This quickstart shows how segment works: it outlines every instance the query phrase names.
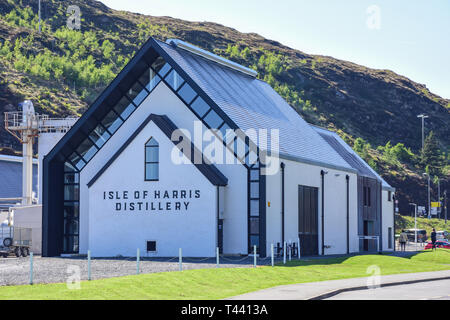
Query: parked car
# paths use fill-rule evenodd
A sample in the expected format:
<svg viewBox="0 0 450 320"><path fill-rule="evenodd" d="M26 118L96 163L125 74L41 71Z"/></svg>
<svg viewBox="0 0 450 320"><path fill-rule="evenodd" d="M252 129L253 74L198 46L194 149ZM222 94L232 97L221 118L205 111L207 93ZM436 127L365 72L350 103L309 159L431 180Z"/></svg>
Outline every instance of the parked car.
<svg viewBox="0 0 450 320"><path fill-rule="evenodd" d="M441 248L450 249L450 243L447 241L441 240L437 240L436 243L436 248ZM428 249L432 249L432 242L427 242L427 244L424 249L426 250Z"/></svg>
<svg viewBox="0 0 450 320"><path fill-rule="evenodd" d="M417 241L420 242L424 242L428 239L427 235L426 230L422 229L417 229ZM408 240L414 242L415 240L415 229L404 229L403 232L405 232L407 234L408 238Z"/></svg>
<svg viewBox="0 0 450 320"><path fill-rule="evenodd" d="M436 239L439 240L443 240L448 239L448 232L446 231L436 231Z"/></svg>

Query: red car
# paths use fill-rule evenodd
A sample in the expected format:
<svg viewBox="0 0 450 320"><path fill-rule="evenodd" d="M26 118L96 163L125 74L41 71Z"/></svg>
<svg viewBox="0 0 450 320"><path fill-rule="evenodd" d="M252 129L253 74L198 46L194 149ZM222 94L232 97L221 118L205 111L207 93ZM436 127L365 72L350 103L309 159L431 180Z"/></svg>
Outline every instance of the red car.
<svg viewBox="0 0 450 320"><path fill-rule="evenodd" d="M450 249L450 243L446 241L441 240L437 240L435 244L436 244L436 248L441 248ZM426 250L428 249L432 249L432 242L427 242L427 244L424 249Z"/></svg>

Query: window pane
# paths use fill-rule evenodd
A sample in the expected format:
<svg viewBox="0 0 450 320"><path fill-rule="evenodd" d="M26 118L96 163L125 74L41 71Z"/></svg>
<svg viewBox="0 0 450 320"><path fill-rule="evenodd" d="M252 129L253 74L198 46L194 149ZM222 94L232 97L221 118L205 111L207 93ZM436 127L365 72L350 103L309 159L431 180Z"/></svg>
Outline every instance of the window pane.
<svg viewBox="0 0 450 320"><path fill-rule="evenodd" d="M64 233L67 234L71 234L78 235L78 231L79 229L78 224L78 220L72 219L66 219L64 225Z"/></svg>
<svg viewBox="0 0 450 320"><path fill-rule="evenodd" d="M157 147L159 146L158 141L157 143L156 139L152 138L146 143L146 146L150 146Z"/></svg>
<svg viewBox="0 0 450 320"><path fill-rule="evenodd" d="M122 119L126 120L135 109L135 107L125 96L115 105L114 110L120 115Z"/></svg>
<svg viewBox="0 0 450 320"><path fill-rule="evenodd" d="M144 165L146 166L146 180L158 180L159 178L159 164L155 163L157 164L148 164Z"/></svg>
<svg viewBox="0 0 450 320"><path fill-rule="evenodd" d="M259 183L257 182L253 182L251 183L250 184L250 192L251 198L259 198Z"/></svg>
<svg viewBox="0 0 450 320"><path fill-rule="evenodd" d="M159 160L159 148L157 147L146 147L146 162L158 162Z"/></svg>
<svg viewBox="0 0 450 320"><path fill-rule="evenodd" d="M257 253L259 250L259 235L254 235L250 236L250 238L251 251L253 254L253 246L256 245L257 249Z"/></svg>
<svg viewBox="0 0 450 320"><path fill-rule="evenodd" d="M86 163L80 158L78 154L74 153L70 156L69 155L69 160L73 163L78 170L81 170L84 166Z"/></svg>
<svg viewBox="0 0 450 320"><path fill-rule="evenodd" d="M158 57L154 63L152 64L152 68L162 77L163 77L167 74L171 67L170 66L168 63L166 63L162 57Z"/></svg>
<svg viewBox="0 0 450 320"><path fill-rule="evenodd" d="M178 90L183 83L184 81L182 77L173 69L172 70L165 79L168 84L176 91Z"/></svg>
<svg viewBox="0 0 450 320"><path fill-rule="evenodd" d="M79 217L79 204L76 202L67 202L65 203L64 204L64 218L74 219Z"/></svg>
<svg viewBox="0 0 450 320"><path fill-rule="evenodd" d="M79 192L79 185L65 185L64 188L64 200L71 201L78 200Z"/></svg>
<svg viewBox="0 0 450 320"><path fill-rule="evenodd" d="M95 143L97 146L97 147L101 148L110 137L110 134L106 131L104 127L100 125L98 125L91 133L89 136Z"/></svg>
<svg viewBox="0 0 450 320"><path fill-rule="evenodd" d="M131 101L132 100L136 106L139 106L146 97L147 97L148 93L141 85L140 83L136 82L129 90L127 94Z"/></svg>
<svg viewBox="0 0 450 320"><path fill-rule="evenodd" d="M199 117L203 117L203 116L210 108L208 104L200 97L198 97L191 106L194 111L196 112Z"/></svg>
<svg viewBox="0 0 450 320"><path fill-rule="evenodd" d="M112 111L111 110L103 120L102 122L103 126L107 128L109 131L109 132L113 134L120 126L123 122L117 115L117 114Z"/></svg>
<svg viewBox="0 0 450 320"><path fill-rule="evenodd" d="M249 220L250 226L250 234L259 234L259 218L250 218L250 222Z"/></svg>
<svg viewBox="0 0 450 320"><path fill-rule="evenodd" d="M64 167L64 172L75 172L76 170L69 162L65 162Z"/></svg>
<svg viewBox="0 0 450 320"><path fill-rule="evenodd" d="M219 127L223 122L223 121L219 115L213 110L211 110L207 115L204 120L210 127L215 129Z"/></svg>
<svg viewBox="0 0 450 320"><path fill-rule="evenodd" d="M76 173L66 173L64 176L64 183L66 184L79 183L79 175Z"/></svg>
<svg viewBox="0 0 450 320"><path fill-rule="evenodd" d="M251 200L250 203L250 216L259 216L259 200Z"/></svg>
<svg viewBox="0 0 450 320"><path fill-rule="evenodd" d="M89 162L96 153L98 150L94 144L89 138L85 139L77 149L77 153L81 155L86 162Z"/></svg>
<svg viewBox="0 0 450 320"><path fill-rule="evenodd" d="M190 104L193 100L197 94L196 93L191 87L188 83L185 83L178 93L187 104Z"/></svg>
<svg viewBox="0 0 450 320"><path fill-rule="evenodd" d="M143 85L144 85L146 89L150 92L158 85L161 79L156 73L153 69L149 69L144 72L144 74L139 78L139 82Z"/></svg>
<svg viewBox="0 0 450 320"><path fill-rule="evenodd" d="M259 170L250 170L250 180L257 181L255 180L259 180Z"/></svg>

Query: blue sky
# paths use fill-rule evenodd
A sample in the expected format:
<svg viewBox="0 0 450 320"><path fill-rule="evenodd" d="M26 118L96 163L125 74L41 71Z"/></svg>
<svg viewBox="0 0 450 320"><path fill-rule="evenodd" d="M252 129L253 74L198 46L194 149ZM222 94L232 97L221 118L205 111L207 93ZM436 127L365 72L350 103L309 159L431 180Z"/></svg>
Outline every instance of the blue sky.
<svg viewBox="0 0 450 320"><path fill-rule="evenodd" d="M331 0L231 0L223 1L199 0L101 0L111 8L158 16L169 16L191 21L205 21L216 22L243 32L254 32L306 53L326 55L378 69L389 69L408 77L417 82L425 84L431 91L445 98L450 98L450 0L431 0L427 1L411 0L386 0L382 1L350 0L341 1Z"/></svg>

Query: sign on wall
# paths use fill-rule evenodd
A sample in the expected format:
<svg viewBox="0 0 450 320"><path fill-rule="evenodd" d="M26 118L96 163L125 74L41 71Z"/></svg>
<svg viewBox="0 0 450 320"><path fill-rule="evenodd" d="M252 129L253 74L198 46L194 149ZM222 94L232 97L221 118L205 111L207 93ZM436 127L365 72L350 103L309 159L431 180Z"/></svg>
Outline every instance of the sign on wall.
<svg viewBox="0 0 450 320"><path fill-rule="evenodd" d="M113 206L114 211L119 212L184 212L189 210L192 201L200 200L201 196L200 190L155 190L151 191L147 190L136 190L134 191L126 190L120 191L103 191L103 201Z"/></svg>

